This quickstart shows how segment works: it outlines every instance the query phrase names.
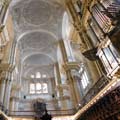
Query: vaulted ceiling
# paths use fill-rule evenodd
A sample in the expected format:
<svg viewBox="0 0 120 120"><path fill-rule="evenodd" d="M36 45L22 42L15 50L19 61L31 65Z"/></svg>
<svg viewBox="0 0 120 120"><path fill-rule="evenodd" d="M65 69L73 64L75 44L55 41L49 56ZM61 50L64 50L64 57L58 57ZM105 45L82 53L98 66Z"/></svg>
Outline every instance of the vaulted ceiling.
<svg viewBox="0 0 120 120"><path fill-rule="evenodd" d="M11 11L15 28L15 39L18 43L18 47L20 51L21 61L26 64L29 63L34 62L32 61L37 62L35 59L39 59L39 65L48 64L46 61L50 59L55 61L53 62L56 62L57 58L57 48L59 40L61 40L62 36L62 23L64 11L65 11L63 5L64 2L61 0L12 0L11 7Z"/></svg>

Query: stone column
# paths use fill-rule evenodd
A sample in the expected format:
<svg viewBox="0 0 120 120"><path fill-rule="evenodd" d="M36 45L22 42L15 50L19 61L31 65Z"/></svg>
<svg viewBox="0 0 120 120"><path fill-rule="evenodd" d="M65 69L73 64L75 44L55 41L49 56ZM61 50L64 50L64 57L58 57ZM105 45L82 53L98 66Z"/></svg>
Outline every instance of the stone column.
<svg viewBox="0 0 120 120"><path fill-rule="evenodd" d="M5 88L4 101L3 100L5 108L7 111L9 108L10 99L11 87L12 83L11 78L11 74L12 73L8 72L6 74L6 84Z"/></svg>
<svg viewBox="0 0 120 120"><path fill-rule="evenodd" d="M57 76L56 85L59 85L57 86L61 85L61 77L59 69L59 66L57 62L55 65L56 76L56 78ZM63 90L58 89L58 92L56 92L60 95L58 96L61 97L63 96ZM61 101L62 105L63 107L65 103L62 101L62 103Z"/></svg>
<svg viewBox="0 0 120 120"><path fill-rule="evenodd" d="M0 103L3 104L5 91L6 81L7 80L1 80L0 85Z"/></svg>
<svg viewBox="0 0 120 120"><path fill-rule="evenodd" d="M6 92L4 101L4 105L7 110L9 109L10 98L11 88L11 81L9 80L7 80L6 88Z"/></svg>
<svg viewBox="0 0 120 120"><path fill-rule="evenodd" d="M14 99L12 99L14 98L10 99L10 106L9 110L12 111L16 110L14 108Z"/></svg>
<svg viewBox="0 0 120 120"><path fill-rule="evenodd" d="M10 98L9 109L11 111L18 111L18 107L19 99L19 91L18 93L19 90L15 88L12 88L11 93L12 97Z"/></svg>
<svg viewBox="0 0 120 120"><path fill-rule="evenodd" d="M8 91L7 90L8 93L6 97L6 109L9 109L10 98L11 88L11 81L8 81L7 89Z"/></svg>

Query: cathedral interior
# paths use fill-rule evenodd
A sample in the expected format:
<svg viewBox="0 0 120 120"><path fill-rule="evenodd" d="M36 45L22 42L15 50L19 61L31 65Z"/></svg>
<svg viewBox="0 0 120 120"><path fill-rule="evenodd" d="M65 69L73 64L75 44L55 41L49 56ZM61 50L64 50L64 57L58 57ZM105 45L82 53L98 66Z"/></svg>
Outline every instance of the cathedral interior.
<svg viewBox="0 0 120 120"><path fill-rule="evenodd" d="M120 120L120 37L120 0L0 0L0 120Z"/></svg>

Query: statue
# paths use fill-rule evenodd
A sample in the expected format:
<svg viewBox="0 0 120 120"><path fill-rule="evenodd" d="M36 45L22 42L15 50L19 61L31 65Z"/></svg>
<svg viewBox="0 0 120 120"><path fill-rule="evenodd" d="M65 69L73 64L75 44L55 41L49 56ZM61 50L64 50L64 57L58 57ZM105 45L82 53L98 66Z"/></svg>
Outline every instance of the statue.
<svg viewBox="0 0 120 120"><path fill-rule="evenodd" d="M47 109L46 108L46 104L42 102L36 101L33 105L35 113L36 113L35 118L35 120L51 120L52 118L53 117L49 114L48 113Z"/></svg>
<svg viewBox="0 0 120 120"><path fill-rule="evenodd" d="M47 110L45 110L45 114L41 117L41 120L51 120L52 118L53 117L49 114L48 114Z"/></svg>

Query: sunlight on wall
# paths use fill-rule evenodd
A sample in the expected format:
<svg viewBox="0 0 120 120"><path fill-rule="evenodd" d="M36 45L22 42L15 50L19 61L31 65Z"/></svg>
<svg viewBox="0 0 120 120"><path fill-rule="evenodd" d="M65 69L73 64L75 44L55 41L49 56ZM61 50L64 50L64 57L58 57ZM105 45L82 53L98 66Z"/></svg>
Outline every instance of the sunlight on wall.
<svg viewBox="0 0 120 120"><path fill-rule="evenodd" d="M69 20L69 16L68 16L67 12L65 12L63 18L62 29L62 33L63 39L67 39L69 36L71 28Z"/></svg>

